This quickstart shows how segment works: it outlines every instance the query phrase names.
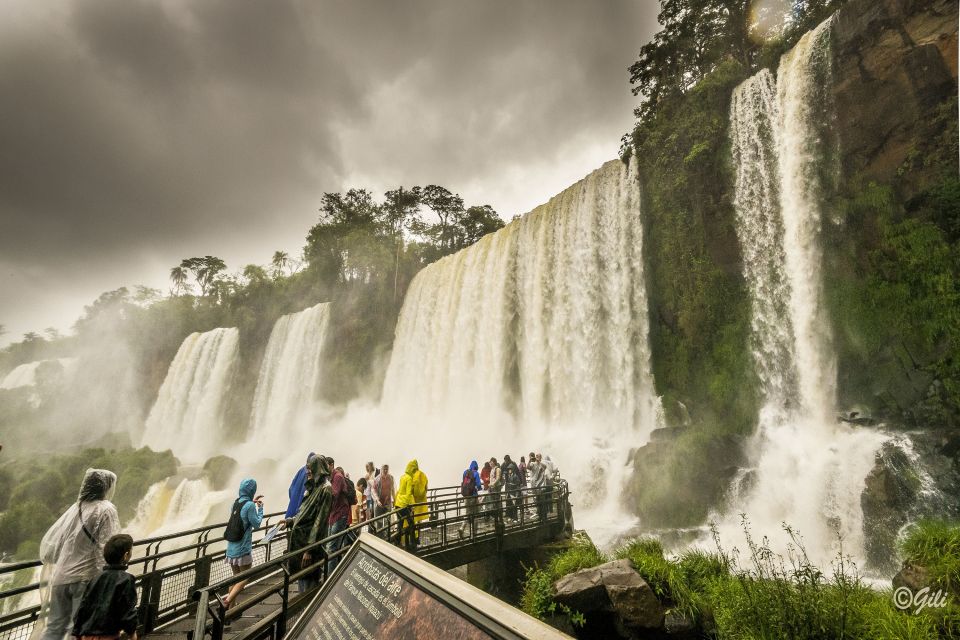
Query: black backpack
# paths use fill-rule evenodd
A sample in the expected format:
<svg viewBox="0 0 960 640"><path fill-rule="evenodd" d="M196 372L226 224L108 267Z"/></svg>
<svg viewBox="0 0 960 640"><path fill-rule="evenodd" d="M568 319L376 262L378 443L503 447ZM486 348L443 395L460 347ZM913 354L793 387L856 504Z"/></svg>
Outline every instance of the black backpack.
<svg viewBox="0 0 960 640"><path fill-rule="evenodd" d="M224 531L223 537L229 542L238 542L242 540L246 531L246 528L241 518L241 512L243 504L238 498L233 505L227 525Z"/></svg>
<svg viewBox="0 0 960 640"><path fill-rule="evenodd" d="M356 490L354 483L350 479L343 475L344 487L345 487L346 497L348 504L352 506L357 504Z"/></svg>
<svg viewBox="0 0 960 640"><path fill-rule="evenodd" d="M469 469L464 471L461 489L461 495L464 497L471 497L477 495L477 489L475 481L474 473L472 469Z"/></svg>

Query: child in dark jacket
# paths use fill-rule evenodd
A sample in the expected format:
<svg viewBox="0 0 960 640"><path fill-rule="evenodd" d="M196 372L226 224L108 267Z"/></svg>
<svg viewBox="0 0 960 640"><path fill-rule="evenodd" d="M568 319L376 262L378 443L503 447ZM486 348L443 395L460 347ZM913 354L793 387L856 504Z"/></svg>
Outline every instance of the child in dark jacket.
<svg viewBox="0 0 960 640"><path fill-rule="evenodd" d="M137 640L136 630L138 621L137 596L134 577L126 569L132 552L133 540L129 535L119 534L111 537L104 546L103 554L106 564L99 576L87 586L74 620L73 635L84 640L95 638L103 640L119 637L121 631L125 632L132 640Z"/></svg>

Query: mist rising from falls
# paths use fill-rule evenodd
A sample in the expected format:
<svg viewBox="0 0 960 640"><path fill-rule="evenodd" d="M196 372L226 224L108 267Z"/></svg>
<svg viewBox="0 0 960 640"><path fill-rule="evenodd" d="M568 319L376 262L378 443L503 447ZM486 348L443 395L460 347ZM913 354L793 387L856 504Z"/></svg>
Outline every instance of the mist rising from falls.
<svg viewBox="0 0 960 640"><path fill-rule="evenodd" d="M203 333L193 333L184 340L169 368L154 405L147 419L141 445L160 451L170 449L183 461L202 462L217 453L226 437L223 421L226 396L234 377L239 353L238 345L239 333L236 328L219 328Z"/></svg>
<svg viewBox="0 0 960 640"><path fill-rule="evenodd" d="M659 401L653 390L648 341L648 313L643 271L639 183L635 166L613 160L538 208L468 248L424 268L410 285L398 323L394 350L386 378L381 409L389 415L419 417L414 437L443 441L466 440L478 461L508 451L516 459L532 450L550 452L577 487L580 506L609 498L622 523L624 515L618 503L628 449L643 444L660 419ZM595 477L606 478L606 486L588 486Z"/></svg>
<svg viewBox="0 0 960 640"><path fill-rule="evenodd" d="M834 417L836 371L827 316L823 301L820 244L822 183L820 177L826 149L820 131L829 109L830 75L830 20L804 36L782 59L776 80L766 69L741 84L734 92L731 108L731 141L737 174L735 196L737 227L752 304L752 351L764 399L752 453L755 466L734 488L729 513L745 512L757 534L776 536L783 522L799 530L814 558L830 560L837 530L844 538L845 552L863 557L863 517L859 497L884 435L837 425ZM734 537L739 521L730 515L721 528L725 537Z"/></svg>
<svg viewBox="0 0 960 640"><path fill-rule="evenodd" d="M315 404L322 377L322 357L329 321L329 303L321 303L297 313L282 316L276 323L271 333L261 367L252 409L249 442L262 451L286 451L290 443L295 441L305 428Z"/></svg>

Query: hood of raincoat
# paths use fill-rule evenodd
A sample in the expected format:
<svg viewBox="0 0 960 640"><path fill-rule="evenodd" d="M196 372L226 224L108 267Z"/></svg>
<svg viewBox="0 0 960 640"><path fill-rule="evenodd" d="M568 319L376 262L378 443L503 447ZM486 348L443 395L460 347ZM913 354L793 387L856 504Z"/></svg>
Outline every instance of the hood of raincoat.
<svg viewBox="0 0 960 640"><path fill-rule="evenodd" d="M419 469L417 459L413 459L407 464L405 472L412 477L414 473L416 473Z"/></svg>
<svg viewBox="0 0 960 640"><path fill-rule="evenodd" d="M325 476L330 476L330 469L326 457L322 455L316 455L308 461L307 465L315 483Z"/></svg>
<svg viewBox="0 0 960 640"><path fill-rule="evenodd" d="M317 455L313 452L310 452L307 457L306 460L306 464L310 464L309 463L311 459Z"/></svg>
<svg viewBox="0 0 960 640"><path fill-rule="evenodd" d="M248 478L241 481L239 489L239 498L253 501L257 488L257 483L255 479Z"/></svg>
<svg viewBox="0 0 960 640"><path fill-rule="evenodd" d="M108 470L91 468L86 470L78 496L78 502L89 502L97 500L111 500L115 490L117 478L116 474Z"/></svg>
<svg viewBox="0 0 960 640"><path fill-rule="evenodd" d="M477 471L479 467L477 461L476 462L475 460L470 463L470 467L469 468L474 471Z"/></svg>

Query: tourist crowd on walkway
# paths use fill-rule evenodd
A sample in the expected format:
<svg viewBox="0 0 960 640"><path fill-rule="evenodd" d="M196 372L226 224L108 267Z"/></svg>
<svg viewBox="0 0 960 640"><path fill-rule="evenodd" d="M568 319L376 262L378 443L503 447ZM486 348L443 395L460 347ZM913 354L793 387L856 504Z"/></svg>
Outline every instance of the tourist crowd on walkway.
<svg viewBox="0 0 960 640"><path fill-rule="evenodd" d="M61 640L70 633L84 637L114 635L122 631L135 635L136 601L133 578L126 570L133 544L131 536L120 533L118 512L111 500L118 479L108 470L88 469L83 479L78 499L45 534L39 547L50 592L44 597L45 627L41 640ZM428 478L416 459L409 461L398 481L391 473L389 465L369 462L356 482L331 457L310 453L290 484L287 509L279 527L288 530L288 553L304 549L289 568L293 574L315 568L298 579L301 592L316 586L322 577L319 557L325 554L327 575L334 570L353 535L339 536L325 543L322 554L314 544L365 521L374 533L394 532L395 540L414 550L419 544L419 523L429 517ZM460 497L465 498L465 515L458 530L460 536L480 518L501 512L507 521L516 521L522 511L534 506L541 521L551 509L550 490L559 474L550 457L532 452L515 463L507 454L500 463L494 456L480 466L474 459L460 477ZM257 493L256 479L243 478L223 536L227 543L225 560L235 575L253 567L253 532L261 526L264 516L263 496ZM247 582L234 583L223 601L230 609Z"/></svg>

